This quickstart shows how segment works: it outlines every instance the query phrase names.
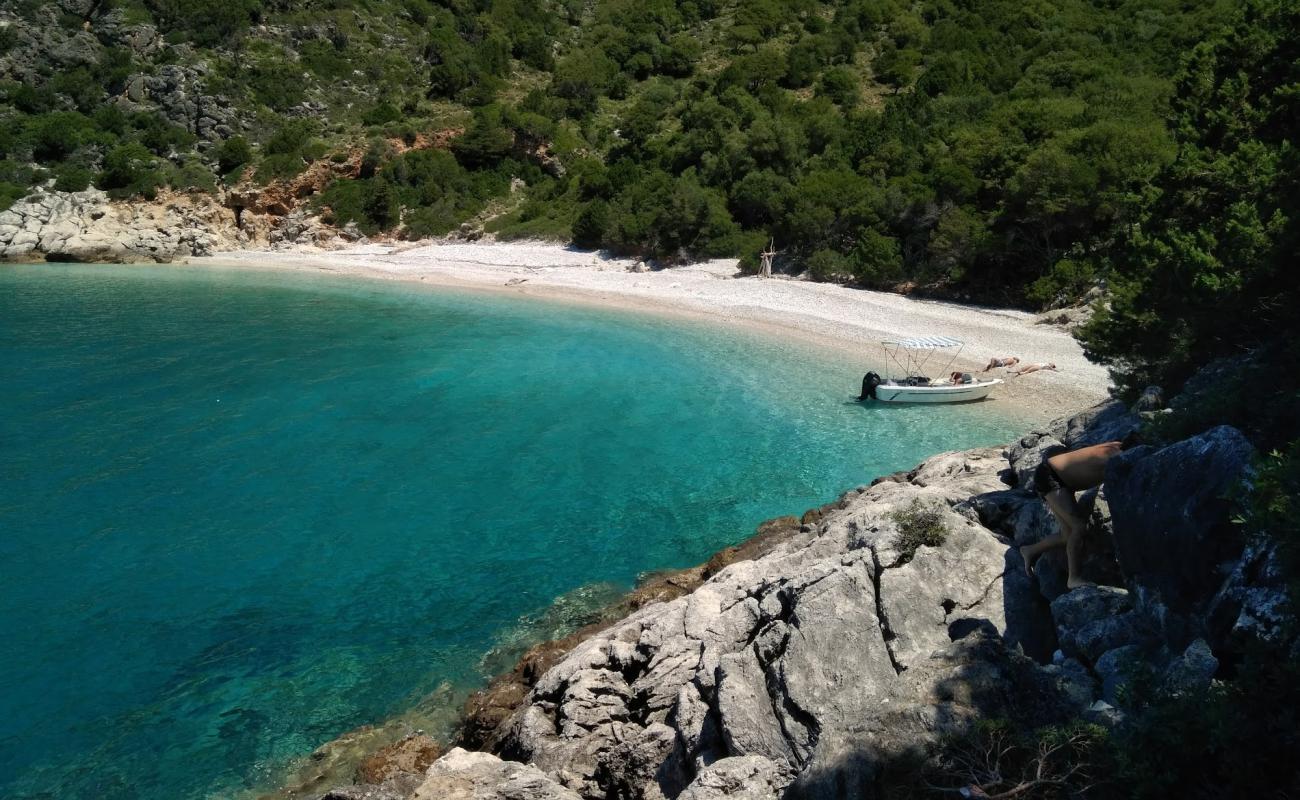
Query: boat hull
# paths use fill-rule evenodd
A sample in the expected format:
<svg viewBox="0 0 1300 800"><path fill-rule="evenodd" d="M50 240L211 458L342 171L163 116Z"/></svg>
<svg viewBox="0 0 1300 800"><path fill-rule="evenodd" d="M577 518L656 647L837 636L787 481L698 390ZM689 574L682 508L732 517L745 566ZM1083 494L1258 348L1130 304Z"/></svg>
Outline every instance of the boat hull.
<svg viewBox="0 0 1300 800"><path fill-rule="evenodd" d="M876 398L884 402L903 403L955 403L970 402L985 399L996 385L1002 383L1000 379L975 383L954 385L944 384L925 386L916 386L881 384L876 387Z"/></svg>

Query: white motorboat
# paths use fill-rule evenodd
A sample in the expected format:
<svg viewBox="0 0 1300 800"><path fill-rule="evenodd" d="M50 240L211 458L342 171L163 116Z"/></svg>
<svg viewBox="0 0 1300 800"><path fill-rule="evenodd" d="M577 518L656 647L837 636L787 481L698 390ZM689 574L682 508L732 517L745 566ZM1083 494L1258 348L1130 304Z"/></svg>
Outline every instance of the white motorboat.
<svg viewBox="0 0 1300 800"><path fill-rule="evenodd" d="M956 403L984 400L996 385L1002 383L1001 379L976 380L968 373L951 373L949 370L964 346L961 341L947 337L923 336L881 342L886 358L887 375L883 378L874 372L869 372L863 377L862 393L858 400L874 399L886 402L905 403ZM952 352L947 364L939 373L950 375L942 380L933 380L924 375L923 368L937 352ZM896 367L901 374L895 378L889 374Z"/></svg>

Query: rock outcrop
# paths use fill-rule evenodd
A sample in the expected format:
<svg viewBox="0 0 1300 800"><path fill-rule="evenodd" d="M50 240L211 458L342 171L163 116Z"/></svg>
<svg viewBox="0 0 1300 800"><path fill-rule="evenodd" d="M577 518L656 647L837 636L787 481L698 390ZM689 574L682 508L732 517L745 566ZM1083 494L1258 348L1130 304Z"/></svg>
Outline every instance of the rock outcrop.
<svg viewBox="0 0 1300 800"><path fill-rule="evenodd" d="M151 204L112 202L103 191L92 189L76 193L38 192L0 214L0 259L11 260L38 259L92 262L166 262L182 257L208 255L218 249L236 247L232 214L207 195L168 195Z"/></svg>
<svg viewBox="0 0 1300 800"><path fill-rule="evenodd" d="M432 765L415 797L515 797L525 783L539 797L660 799L876 797L883 769L897 758L923 755L947 734L963 732L978 718L1004 717L1032 727L1082 717L1109 725L1122 724L1122 687L1141 671L1170 692L1196 691L1212 682L1234 642L1254 631L1278 629L1282 593L1275 557L1267 547L1211 538L1226 518L1219 497L1246 474L1250 446L1232 429L1219 429L1163 449L1137 448L1116 461L1104 489L1085 498L1095 530L1091 551L1111 559L1106 585L1052 593L1026 575L1016 545L1055 531L1038 498L1023 488L1025 472L1051 441L1073 446L1116 438L1137 427L1137 415L1113 402L1047 427L1006 448L943 454L778 526L781 534L756 537L761 547L691 572L685 584L603 629L588 630L520 669L503 701L466 723L473 739L496 756L454 750ZM935 543L915 546L920 515L943 528ZM1173 538L1196 553L1173 553L1164 561L1150 557Z"/></svg>

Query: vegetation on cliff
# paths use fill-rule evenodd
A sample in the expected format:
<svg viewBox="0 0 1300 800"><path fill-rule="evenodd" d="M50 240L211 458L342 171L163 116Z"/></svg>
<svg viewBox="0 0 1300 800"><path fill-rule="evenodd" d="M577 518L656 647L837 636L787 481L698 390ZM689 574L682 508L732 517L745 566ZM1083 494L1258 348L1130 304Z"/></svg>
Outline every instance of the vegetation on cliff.
<svg viewBox="0 0 1300 800"><path fill-rule="evenodd" d="M121 195L149 194L162 184L204 189L253 165L260 181L291 175L313 160L366 151L364 168L317 198L332 220L411 237L441 234L491 208L489 228L505 236L548 236L658 259L753 255L773 237L793 266L818 278L887 287L909 282L1006 302L1058 303L1080 295L1109 267L1101 256L1150 206L1154 178L1176 158L1175 129L1166 124L1181 56L1232 16L1238 3L1123 2L1104 6L1072 0L1039 3L870 0L596 2L251 0L213 5L189 0L64 0L58 4L20 3L0 42L6 136L0 143L0 192L10 198L51 177L64 189L96 183ZM447 157L403 153L433 132L458 131ZM41 66L23 60L46 45L55 58Z"/></svg>

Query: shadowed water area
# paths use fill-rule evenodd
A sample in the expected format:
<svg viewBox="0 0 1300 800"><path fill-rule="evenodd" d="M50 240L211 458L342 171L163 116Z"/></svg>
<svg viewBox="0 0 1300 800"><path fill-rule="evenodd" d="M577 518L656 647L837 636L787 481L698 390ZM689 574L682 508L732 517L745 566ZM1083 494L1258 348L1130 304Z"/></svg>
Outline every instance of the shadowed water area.
<svg viewBox="0 0 1300 800"><path fill-rule="evenodd" d="M758 521L828 502L844 490L940 451L999 443L1021 428L998 401L942 408L865 406L849 402L871 357L850 365L828 354L687 320L358 280L216 269L40 265L0 268L0 641L0 796L167 800L229 795L274 779L299 757L345 730L398 713L433 693L458 697L484 680L485 657L561 596L594 583L629 587L643 571L690 565L749 535Z"/></svg>

